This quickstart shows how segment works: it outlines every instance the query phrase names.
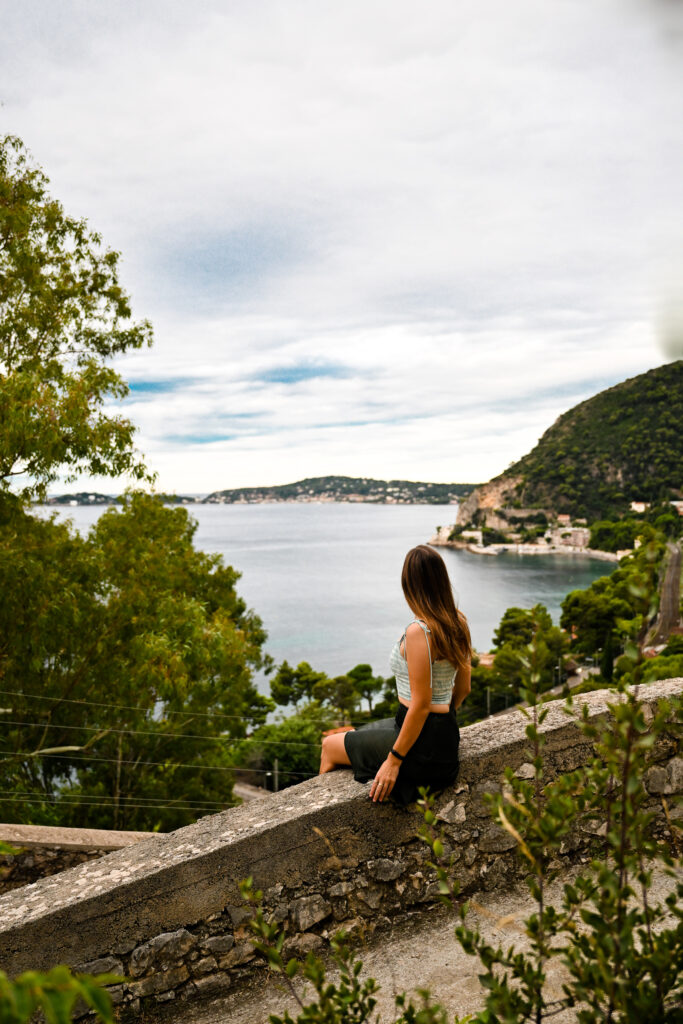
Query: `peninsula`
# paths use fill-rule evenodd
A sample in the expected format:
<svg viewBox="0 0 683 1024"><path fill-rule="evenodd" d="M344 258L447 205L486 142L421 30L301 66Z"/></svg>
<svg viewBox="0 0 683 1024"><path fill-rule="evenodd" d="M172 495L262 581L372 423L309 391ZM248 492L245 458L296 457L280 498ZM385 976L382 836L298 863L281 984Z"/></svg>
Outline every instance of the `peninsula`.
<svg viewBox="0 0 683 1024"><path fill-rule="evenodd" d="M331 475L317 478L307 478L290 484L236 488L214 491L206 496L195 495L159 494L165 504L248 504L271 503L331 503L336 502L390 504L454 504L468 497L478 485L474 483L440 483L400 480L382 480ZM119 496L88 492L49 496L46 503L52 505L106 505L119 503Z"/></svg>
<svg viewBox="0 0 683 1024"><path fill-rule="evenodd" d="M204 499L204 503L217 504L239 504L285 502L306 502L310 503L333 502L388 504L452 504L468 496L478 485L467 483L440 483L400 480L382 480L341 476L325 476L314 478L308 478L289 484L266 487L238 488L212 492Z"/></svg>

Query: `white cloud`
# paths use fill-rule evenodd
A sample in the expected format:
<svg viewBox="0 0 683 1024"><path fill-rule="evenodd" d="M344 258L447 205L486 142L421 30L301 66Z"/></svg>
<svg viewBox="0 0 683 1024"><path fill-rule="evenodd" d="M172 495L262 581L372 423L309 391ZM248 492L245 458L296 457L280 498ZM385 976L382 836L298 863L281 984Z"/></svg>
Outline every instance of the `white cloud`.
<svg viewBox="0 0 683 1024"><path fill-rule="evenodd" d="M327 472L450 480L485 479L525 452L560 412L599 389L662 361L655 344L663 284L680 264L683 130L679 45L655 3L609 0L597 6L560 0L551 7L536 0L432 3L425 9L403 0L335 5L289 0L238 2L42 3L28 1L7 10L0 50L4 126L25 138L69 210L86 217L123 256L123 275L138 315L153 318L156 347L121 360L130 381L179 380L177 390L139 393L128 408L163 487L188 490L277 481ZM325 363L345 370L342 375L276 383L273 372Z"/></svg>

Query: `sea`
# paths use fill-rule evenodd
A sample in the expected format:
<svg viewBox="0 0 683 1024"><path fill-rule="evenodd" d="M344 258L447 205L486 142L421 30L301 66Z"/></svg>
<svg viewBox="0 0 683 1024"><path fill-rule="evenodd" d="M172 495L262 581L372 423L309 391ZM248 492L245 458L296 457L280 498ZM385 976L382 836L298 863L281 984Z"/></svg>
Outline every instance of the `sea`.
<svg viewBox="0 0 683 1024"><path fill-rule="evenodd" d="M188 511L198 524L194 542L199 549L219 554L241 574L237 591L261 618L268 633L266 650L277 664L307 662L317 670L336 676L363 662L371 665L376 675L389 676L388 660L390 649L412 616L403 598L399 576L406 551L414 545L427 542L438 526L454 523L458 506L330 503L275 503L246 505L189 505ZM615 565L580 554L483 556L461 550L441 548L459 605L469 620L475 649L487 652L503 612L511 606L528 608L541 601L557 623L563 598L573 589L587 587L593 580L612 571ZM72 519L77 529L86 533L102 512L103 506L40 509L42 513ZM268 679L262 676L257 680L260 691L268 693Z"/></svg>

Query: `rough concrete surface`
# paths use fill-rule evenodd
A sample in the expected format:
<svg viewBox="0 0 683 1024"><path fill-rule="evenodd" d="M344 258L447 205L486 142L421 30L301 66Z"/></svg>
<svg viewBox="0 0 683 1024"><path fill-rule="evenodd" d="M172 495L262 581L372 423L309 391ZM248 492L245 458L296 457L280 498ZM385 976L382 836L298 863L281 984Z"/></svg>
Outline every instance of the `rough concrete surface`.
<svg viewBox="0 0 683 1024"><path fill-rule="evenodd" d="M418 988L428 989L446 1008L448 1019L474 1013L484 1008L484 993L478 977L482 970L479 960L464 953L454 935L456 914L438 905L377 934L357 952L364 965L362 977L374 977L380 986L375 1014L379 1024L390 1024L398 1015L394 1003L394 995L404 990L415 993ZM281 977L263 969L254 979L251 985L221 998L201 1003L170 1003L144 1019L153 1024L267 1024L269 1014L289 1011L296 1020L298 1006ZM510 891L478 894L471 898L468 923L479 928L484 938L493 944L514 945L519 950L529 948L523 928L523 919L536 908L524 884L519 884ZM650 904L663 903L676 881L659 868L655 873L650 891ZM567 975L562 965L556 962L548 970L547 998L560 998ZM559 906L563 884L570 879L566 877L553 883L549 891L549 902ZM566 1010L552 1018L555 1024L575 1024L576 1016L574 1010ZM312 1000L315 993L296 979L297 990L306 1002Z"/></svg>
<svg viewBox="0 0 683 1024"><path fill-rule="evenodd" d="M160 833L75 828L13 824L0 824L0 840L20 847L33 848L55 848L61 850L90 851L94 849L108 852L130 846L138 842L159 837Z"/></svg>

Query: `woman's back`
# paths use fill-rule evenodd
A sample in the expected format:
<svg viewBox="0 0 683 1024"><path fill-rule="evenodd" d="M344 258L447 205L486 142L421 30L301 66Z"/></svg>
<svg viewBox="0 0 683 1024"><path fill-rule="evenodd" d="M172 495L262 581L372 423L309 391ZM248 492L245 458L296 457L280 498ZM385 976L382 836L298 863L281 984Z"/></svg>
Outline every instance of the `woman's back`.
<svg viewBox="0 0 683 1024"><path fill-rule="evenodd" d="M410 626L414 623L422 629L427 643L427 651L430 658L431 681L432 697L430 702L434 705L449 705L457 670L449 660L439 658L431 663L432 645L430 641L431 631L424 621L416 618L408 626L399 640L392 649L389 661L390 669L396 680L398 698L405 701L410 701L412 695L406 653L406 638ZM419 640L419 636L415 636L414 640Z"/></svg>

